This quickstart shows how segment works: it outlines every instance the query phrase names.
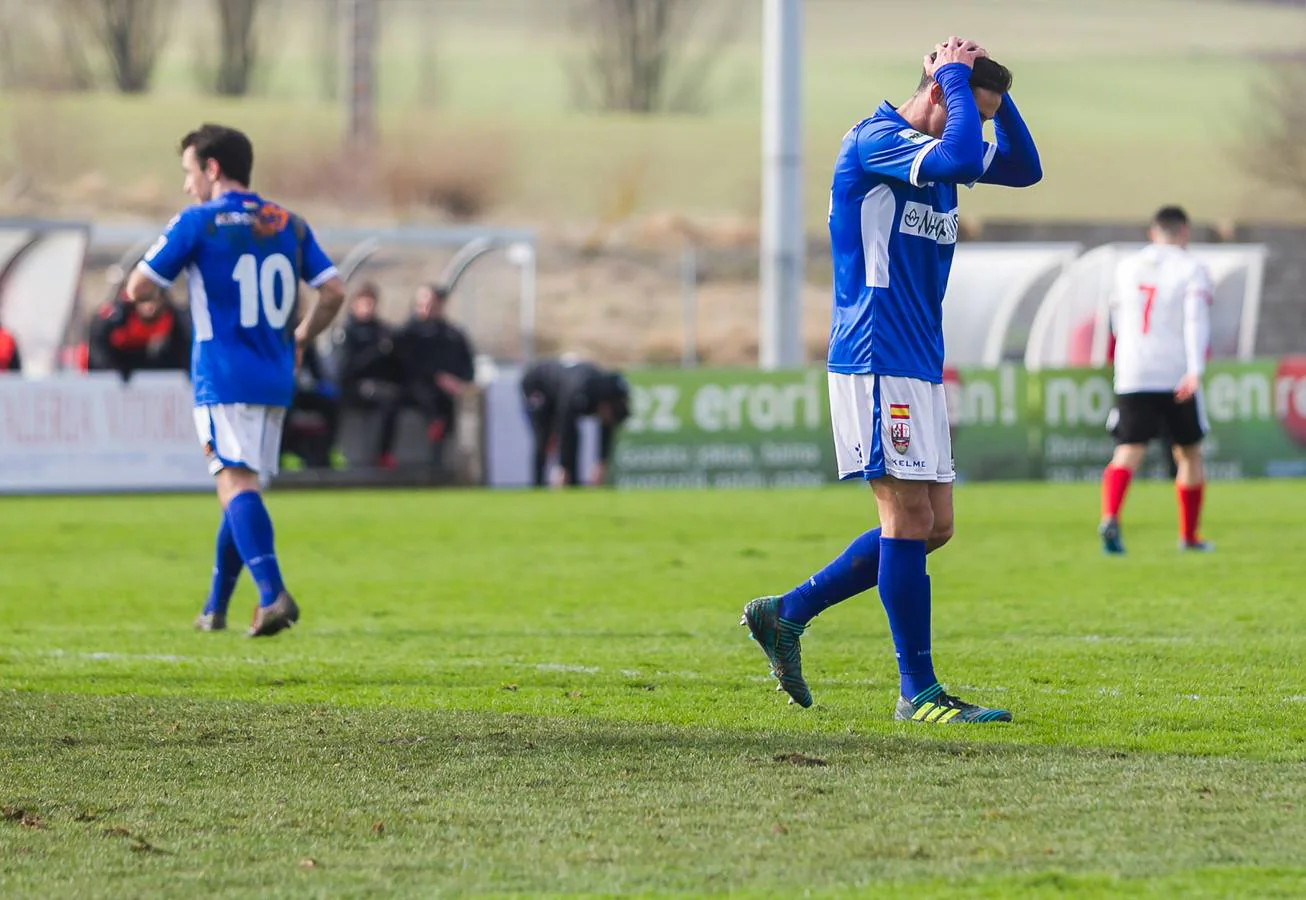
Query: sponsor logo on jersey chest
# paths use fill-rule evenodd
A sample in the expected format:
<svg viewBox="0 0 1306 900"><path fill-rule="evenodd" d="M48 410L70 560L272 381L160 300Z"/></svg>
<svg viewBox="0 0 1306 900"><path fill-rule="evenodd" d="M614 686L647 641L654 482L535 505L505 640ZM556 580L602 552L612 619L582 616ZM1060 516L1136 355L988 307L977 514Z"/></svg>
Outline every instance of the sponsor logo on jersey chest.
<svg viewBox="0 0 1306 900"><path fill-rule="evenodd" d="M956 211L941 213L934 210L929 205L914 201L909 201L905 203L899 226L899 232L933 240L940 244L956 244L958 228Z"/></svg>

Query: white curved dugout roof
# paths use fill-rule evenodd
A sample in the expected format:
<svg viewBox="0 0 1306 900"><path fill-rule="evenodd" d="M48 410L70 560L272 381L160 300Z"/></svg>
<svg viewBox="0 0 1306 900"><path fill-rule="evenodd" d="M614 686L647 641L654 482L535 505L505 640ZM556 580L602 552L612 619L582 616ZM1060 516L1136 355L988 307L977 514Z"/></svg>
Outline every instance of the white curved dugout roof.
<svg viewBox="0 0 1306 900"><path fill-rule="evenodd" d="M59 352L69 321L75 312L88 242L88 228L77 223L47 223L4 219L0 224L0 323L14 335L21 351L23 374L29 376L45 376L57 368Z"/></svg>
<svg viewBox="0 0 1306 900"><path fill-rule="evenodd" d="M1078 256L1082 245L1075 243L964 243L957 246L945 295L943 321L946 356L949 365L994 367L1002 362L1012 326L1023 308L1032 316L1031 305L1036 303L1052 280Z"/></svg>
<svg viewBox="0 0 1306 900"><path fill-rule="evenodd" d="M1105 365L1109 338L1108 305L1116 266L1123 257L1143 247L1142 243L1113 243L1094 248L1069 264L1047 293L1035 317L1026 348L1025 365L1031 369ZM1189 249L1208 267L1214 287L1211 346L1213 358L1252 359L1255 350L1266 249L1262 244L1193 244Z"/></svg>

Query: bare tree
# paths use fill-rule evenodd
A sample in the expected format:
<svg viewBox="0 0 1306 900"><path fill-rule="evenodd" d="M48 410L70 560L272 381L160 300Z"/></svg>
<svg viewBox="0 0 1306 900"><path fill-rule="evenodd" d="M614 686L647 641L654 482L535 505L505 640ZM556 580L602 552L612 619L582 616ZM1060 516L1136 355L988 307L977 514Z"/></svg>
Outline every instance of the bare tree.
<svg viewBox="0 0 1306 900"><path fill-rule="evenodd" d="M155 67L167 41L169 28L175 6L174 0L66 0L70 8L81 14L83 21L107 55L115 84L122 93L141 93L147 90Z"/></svg>
<svg viewBox="0 0 1306 900"><path fill-rule="evenodd" d="M1306 63L1298 61L1276 64L1272 78L1267 78L1258 90L1258 106L1273 113L1257 120L1254 141L1234 150L1250 176L1268 185L1286 186L1300 198L1306 198L1306 99Z"/></svg>
<svg viewBox="0 0 1306 900"><path fill-rule="evenodd" d="M253 73L259 61L259 50L256 25L262 0L213 0L214 10L218 19L220 52L217 70L214 76L213 89L217 94L225 96L243 96L249 92Z"/></svg>
<svg viewBox="0 0 1306 900"><path fill-rule="evenodd" d="M85 91L95 87L96 78L87 56L85 31L79 27L79 18L64 7L54 4L34 8L22 6L20 0L0 0L0 87L27 87L49 90Z"/></svg>
<svg viewBox="0 0 1306 900"><path fill-rule="evenodd" d="M323 100L336 100L339 96L341 77L341 22L342 12L339 0L322 0L317 5L318 10L317 31L317 58L320 92Z"/></svg>
<svg viewBox="0 0 1306 900"><path fill-rule="evenodd" d="M568 23L574 32L585 36L587 47L581 58L567 61L574 103L583 108L650 114L664 111L699 112L708 104L707 87L722 55L735 38L738 17L728 17L715 27L702 21L703 0L573 0Z"/></svg>

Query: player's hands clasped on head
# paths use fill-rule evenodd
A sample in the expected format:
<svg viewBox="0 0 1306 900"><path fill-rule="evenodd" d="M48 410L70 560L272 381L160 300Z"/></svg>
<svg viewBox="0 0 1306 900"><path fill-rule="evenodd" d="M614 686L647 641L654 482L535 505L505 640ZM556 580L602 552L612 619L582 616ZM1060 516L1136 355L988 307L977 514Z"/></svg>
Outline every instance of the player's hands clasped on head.
<svg viewBox="0 0 1306 900"><path fill-rule="evenodd" d="M988 55L987 51L976 42L952 36L947 41L937 45L932 53L926 56L924 62L925 71L932 77L937 69L950 63L960 63L973 68L975 60Z"/></svg>

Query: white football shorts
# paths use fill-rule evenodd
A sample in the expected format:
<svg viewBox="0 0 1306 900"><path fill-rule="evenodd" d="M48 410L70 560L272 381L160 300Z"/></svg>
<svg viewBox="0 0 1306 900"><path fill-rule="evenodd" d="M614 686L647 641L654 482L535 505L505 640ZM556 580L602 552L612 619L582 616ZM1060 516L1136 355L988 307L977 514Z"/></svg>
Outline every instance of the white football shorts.
<svg viewBox="0 0 1306 900"><path fill-rule="evenodd" d="M869 480L889 476L903 480L951 483L955 476L945 391L942 385L911 378L865 374L844 374L831 372L828 376L832 423L839 477L845 479L860 477Z"/></svg>
<svg viewBox="0 0 1306 900"><path fill-rule="evenodd" d="M284 407L242 404L223 404L198 407L194 410L196 430L208 461L210 473L215 475L224 468L244 468L256 473L265 484L278 473L281 440L286 411Z"/></svg>

